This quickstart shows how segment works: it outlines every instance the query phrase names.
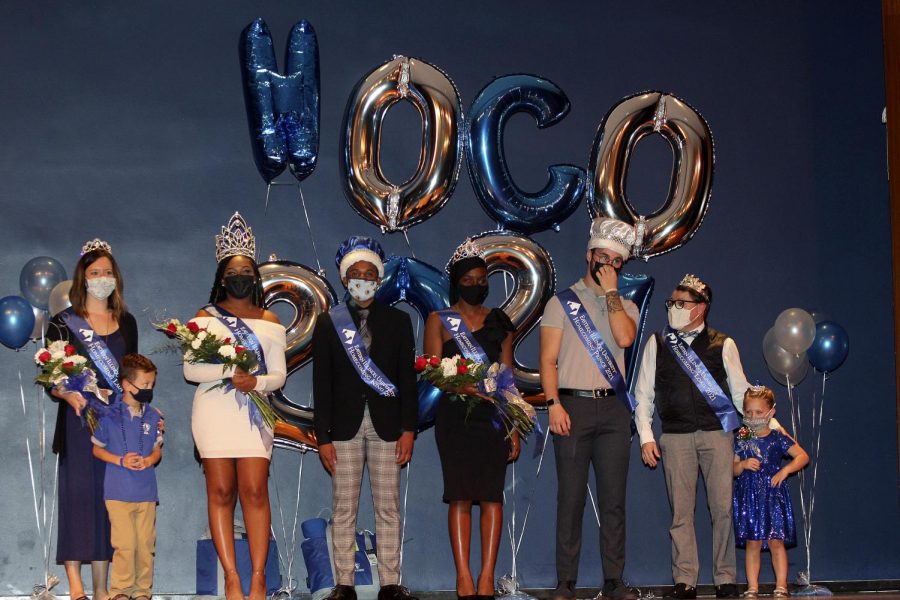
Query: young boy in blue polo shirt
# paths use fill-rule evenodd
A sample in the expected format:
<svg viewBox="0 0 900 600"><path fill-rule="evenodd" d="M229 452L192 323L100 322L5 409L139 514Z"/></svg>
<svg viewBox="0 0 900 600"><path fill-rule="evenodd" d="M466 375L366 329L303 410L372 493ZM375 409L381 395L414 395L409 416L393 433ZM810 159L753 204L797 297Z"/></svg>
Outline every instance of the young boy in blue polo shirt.
<svg viewBox="0 0 900 600"><path fill-rule="evenodd" d="M161 460L162 434L160 430L161 413L150 407L157 370L153 362L140 354L132 353L122 358L119 376L123 391L122 401L112 405L108 413L102 416L92 438L94 456L108 463L104 483L104 496L111 524L111 541L114 551L110 577L110 595L112 600L151 600L156 535L155 528L156 507L158 498L154 466Z"/></svg>

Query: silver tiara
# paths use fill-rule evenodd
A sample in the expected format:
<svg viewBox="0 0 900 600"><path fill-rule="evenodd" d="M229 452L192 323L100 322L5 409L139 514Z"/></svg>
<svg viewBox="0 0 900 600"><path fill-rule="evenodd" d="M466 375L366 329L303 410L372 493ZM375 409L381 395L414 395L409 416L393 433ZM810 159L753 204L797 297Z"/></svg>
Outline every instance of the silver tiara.
<svg viewBox="0 0 900 600"><path fill-rule="evenodd" d="M110 244L98 238L94 238L84 244L81 250L81 254L82 256L92 251L97 250L102 250L110 254L112 253Z"/></svg>
<svg viewBox="0 0 900 600"><path fill-rule="evenodd" d="M215 254L217 263L232 256L246 256L256 261L256 242L252 230L239 213L235 212L226 226L222 226L222 233L215 236Z"/></svg>
<svg viewBox="0 0 900 600"><path fill-rule="evenodd" d="M481 251L472 238L467 238L463 243L458 246L446 266L445 271L449 273L451 266L461 260L474 257L483 258Z"/></svg>
<svg viewBox="0 0 900 600"><path fill-rule="evenodd" d="M768 389L766 386L762 385L750 385L749 388L752 392L757 393L762 392Z"/></svg>
<svg viewBox="0 0 900 600"><path fill-rule="evenodd" d="M707 287L695 274L686 274L678 285L681 286L686 287L697 293L703 298L708 300Z"/></svg>

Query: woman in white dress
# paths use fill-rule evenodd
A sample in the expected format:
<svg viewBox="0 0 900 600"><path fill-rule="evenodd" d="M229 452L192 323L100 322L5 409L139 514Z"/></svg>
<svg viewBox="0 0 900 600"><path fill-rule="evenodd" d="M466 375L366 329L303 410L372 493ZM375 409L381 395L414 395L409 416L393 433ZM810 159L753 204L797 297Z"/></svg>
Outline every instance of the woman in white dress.
<svg viewBox="0 0 900 600"><path fill-rule="evenodd" d="M236 498L240 498L247 533L252 569L249 600L264 600L266 595L265 568L267 558L271 517L267 481L272 450L273 431L258 420L254 403L238 394L251 391L271 392L283 387L286 376L285 351L286 343L285 330L274 313L262 307L263 293L259 271L255 262L255 240L242 218L236 213L216 241L217 271L209 305L199 310L192 321L221 338L230 337L260 355L262 368L253 373L231 368L226 371L218 365L184 363L184 376L188 380L199 384L194 397L192 416L192 433L202 460L206 480L210 531L225 575L225 595L228 600L242 600L244 596L236 565L233 531L233 521ZM233 387L210 389L228 377Z"/></svg>

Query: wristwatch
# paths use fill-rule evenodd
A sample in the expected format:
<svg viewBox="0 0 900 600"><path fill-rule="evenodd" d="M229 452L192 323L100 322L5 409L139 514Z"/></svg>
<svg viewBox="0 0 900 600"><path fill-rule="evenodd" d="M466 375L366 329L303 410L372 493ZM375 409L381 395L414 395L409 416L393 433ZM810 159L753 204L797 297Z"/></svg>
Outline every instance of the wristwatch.
<svg viewBox="0 0 900 600"><path fill-rule="evenodd" d="M550 399L546 399L545 403L547 407L549 407L557 403L557 400L553 398L548 398Z"/></svg>

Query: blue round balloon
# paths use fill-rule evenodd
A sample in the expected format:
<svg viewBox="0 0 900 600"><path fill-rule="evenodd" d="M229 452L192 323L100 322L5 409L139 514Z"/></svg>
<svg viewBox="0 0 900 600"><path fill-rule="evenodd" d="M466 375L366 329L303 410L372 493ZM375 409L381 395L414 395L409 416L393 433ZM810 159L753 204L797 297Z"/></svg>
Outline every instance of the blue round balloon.
<svg viewBox="0 0 900 600"><path fill-rule="evenodd" d="M50 257L40 256L29 260L23 268L20 274L20 289L25 299L34 307L44 310L48 310L49 298L54 287L67 279L66 271L60 262Z"/></svg>
<svg viewBox="0 0 900 600"><path fill-rule="evenodd" d="M807 351L808 358L813 367L819 371L827 373L834 371L843 363L849 352L849 337L845 329L833 321L824 321L816 324L816 335L811 347Z"/></svg>
<svg viewBox="0 0 900 600"><path fill-rule="evenodd" d="M35 319L32 307L24 298L17 296L6 296L0 300L0 342L12 349L18 349L28 342L35 325Z"/></svg>

